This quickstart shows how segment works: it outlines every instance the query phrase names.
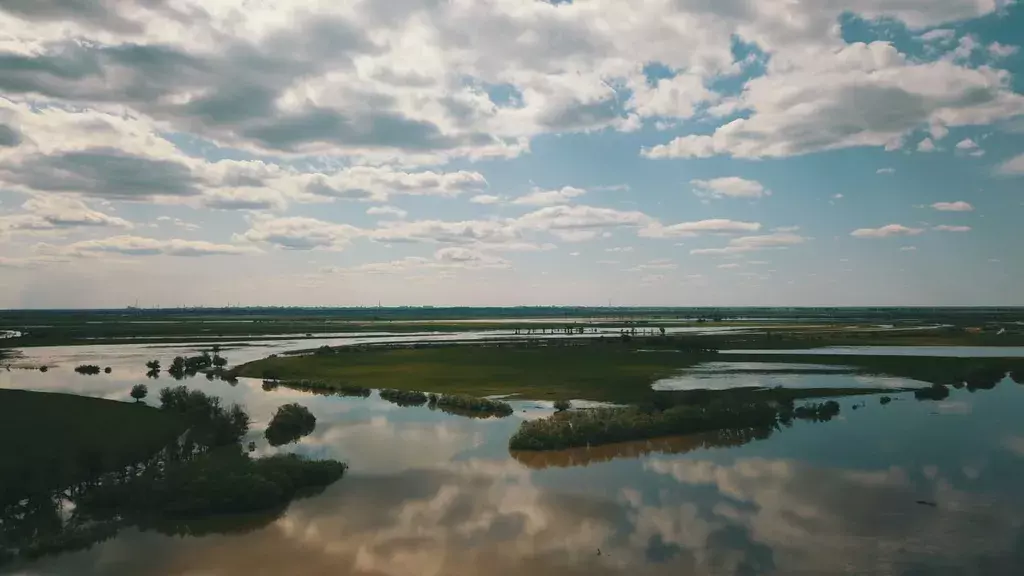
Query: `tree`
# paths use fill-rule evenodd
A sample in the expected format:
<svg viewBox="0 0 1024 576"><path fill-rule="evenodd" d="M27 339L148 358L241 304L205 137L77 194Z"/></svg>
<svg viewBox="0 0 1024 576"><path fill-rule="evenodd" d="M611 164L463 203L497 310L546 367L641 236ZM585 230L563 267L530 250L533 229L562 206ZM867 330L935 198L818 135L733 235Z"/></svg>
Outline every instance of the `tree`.
<svg viewBox="0 0 1024 576"><path fill-rule="evenodd" d="M571 405L570 401L566 400L557 400L554 404L555 411L561 412L570 409Z"/></svg>
<svg viewBox="0 0 1024 576"><path fill-rule="evenodd" d="M265 437L272 446L278 446L296 441L302 437L311 433L315 429L316 417L306 408L296 403L291 403L279 407L275 413L265 433Z"/></svg>
<svg viewBox="0 0 1024 576"><path fill-rule="evenodd" d="M138 402L142 401L148 394L148 387L144 384L136 384L131 388L130 396Z"/></svg>
<svg viewBox="0 0 1024 576"><path fill-rule="evenodd" d="M225 358L219 355L214 355L212 359L212 363L215 368L222 368L226 366L228 362Z"/></svg>
<svg viewBox="0 0 1024 576"><path fill-rule="evenodd" d="M150 361L146 362L146 366L149 371L159 371L161 366L160 365L160 361L155 359Z"/></svg>

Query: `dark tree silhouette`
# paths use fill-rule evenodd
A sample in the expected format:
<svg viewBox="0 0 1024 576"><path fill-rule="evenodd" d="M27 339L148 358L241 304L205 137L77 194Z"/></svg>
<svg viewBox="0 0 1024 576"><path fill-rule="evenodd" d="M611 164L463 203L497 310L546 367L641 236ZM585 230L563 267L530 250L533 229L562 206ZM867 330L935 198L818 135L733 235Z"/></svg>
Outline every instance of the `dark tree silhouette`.
<svg viewBox="0 0 1024 576"><path fill-rule="evenodd" d="M148 387L144 384L137 384L132 387L130 392L130 396L138 402L142 401L148 394Z"/></svg>
<svg viewBox="0 0 1024 576"><path fill-rule="evenodd" d="M279 406L264 434L271 446L278 446L294 442L315 430L316 418L307 408L296 403Z"/></svg>

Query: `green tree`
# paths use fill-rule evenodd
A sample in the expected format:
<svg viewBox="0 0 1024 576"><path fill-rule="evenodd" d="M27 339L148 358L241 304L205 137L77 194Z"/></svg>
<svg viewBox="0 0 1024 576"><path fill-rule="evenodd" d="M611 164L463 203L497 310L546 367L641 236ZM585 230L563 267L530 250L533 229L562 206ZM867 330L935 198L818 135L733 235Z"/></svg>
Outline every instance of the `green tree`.
<svg viewBox="0 0 1024 576"><path fill-rule="evenodd" d="M142 401L148 394L148 387L144 384L137 384L132 387L130 392L130 396L138 402Z"/></svg>
<svg viewBox="0 0 1024 576"><path fill-rule="evenodd" d="M265 437L272 446L278 446L294 442L313 431L316 424L316 417L306 408L296 403L291 403L279 407L275 413L265 433Z"/></svg>
<svg viewBox="0 0 1024 576"><path fill-rule="evenodd" d="M145 363L148 370L153 371L159 371L161 367L159 360L154 359Z"/></svg>
<svg viewBox="0 0 1024 576"><path fill-rule="evenodd" d="M561 412L570 409L571 405L570 401L566 400L558 400L554 402L554 407L556 411Z"/></svg>
<svg viewBox="0 0 1024 576"><path fill-rule="evenodd" d="M214 355L212 359L212 363L215 368L223 368L228 364L227 359L219 355Z"/></svg>

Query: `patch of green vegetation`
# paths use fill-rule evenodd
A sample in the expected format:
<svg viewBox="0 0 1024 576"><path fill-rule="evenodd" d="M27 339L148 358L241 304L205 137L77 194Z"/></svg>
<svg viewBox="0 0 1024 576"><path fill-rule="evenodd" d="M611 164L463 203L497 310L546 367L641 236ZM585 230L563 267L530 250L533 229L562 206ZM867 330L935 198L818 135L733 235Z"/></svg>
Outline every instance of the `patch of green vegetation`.
<svg viewBox="0 0 1024 576"><path fill-rule="evenodd" d="M616 340L578 345L524 346L467 345L393 349L378 348L357 352L328 355L278 356L245 364L236 369L239 376L279 379L284 382L305 379L317 380L324 385L338 387L349 385L402 390L425 390L438 393L465 394L473 396L512 395L527 399L588 399L624 403L640 402L651 394L650 383L657 378L669 375L681 368L690 366L708 357L669 350L639 351L636 346L622 344Z"/></svg>
<svg viewBox="0 0 1024 576"><path fill-rule="evenodd" d="M185 430L187 423L177 415L147 406L65 394L2 389L0 396L0 437L16 440L3 443L0 452L0 504L35 493L44 492L91 480L103 474L146 458L162 449Z"/></svg>
<svg viewBox="0 0 1024 576"><path fill-rule="evenodd" d="M271 445L276 447L294 442L312 433L316 425L316 417L306 408L296 403L291 403L279 407L275 413L268 427L265 431L265 437Z"/></svg>
<svg viewBox="0 0 1024 576"><path fill-rule="evenodd" d="M272 380L263 380L263 389L267 391L273 390L280 386L319 395L330 396L342 396L368 398L371 394L372 390L366 387L348 384L329 383L324 381L314 380L290 380L286 381Z"/></svg>
<svg viewBox="0 0 1024 576"><path fill-rule="evenodd" d="M79 549L111 536L126 525L171 526L175 533L189 529L194 520L221 514L269 513L261 516L270 522L291 500L324 488L342 476L347 465L336 461L310 461L292 454L253 459L242 450L241 441L248 429L249 415L238 405L223 407L219 399L182 386L160 390L161 410L136 405L66 395L0 390L0 409L13 413L0 412L0 432L28 441L5 447L0 470L4 497L0 502L0 561ZM164 434L145 433L162 421L165 425ZM61 510L68 500L74 505L69 511Z"/></svg>
<svg viewBox="0 0 1024 576"><path fill-rule="evenodd" d="M400 406L422 406L428 402L428 396L423 392L411 390L400 390L387 388L383 388L379 392L380 397L385 400Z"/></svg>
<svg viewBox="0 0 1024 576"><path fill-rule="evenodd" d="M663 437L641 440L558 450L511 450L510 455L520 463L532 469L544 469L554 467L574 467L606 462L618 459L633 459L655 454L683 454L702 449L742 446L751 442L769 438L777 429L770 427L727 429L705 433Z"/></svg>
<svg viewBox="0 0 1024 576"><path fill-rule="evenodd" d="M847 366L862 374L901 377L939 385L946 385L971 389L985 389L993 387L1009 373L1013 374L1024 373L1024 358L1001 357L983 358L933 357L927 356L897 356L778 354L765 355L751 354L728 354L721 357L725 361L748 362L766 361L799 364L823 364Z"/></svg>
<svg viewBox="0 0 1024 576"><path fill-rule="evenodd" d="M459 414L474 413L486 416L494 416L503 417L512 414L513 408L506 402L462 394L444 394L440 395L430 394L428 400L431 406L436 406L444 410Z"/></svg>
<svg viewBox="0 0 1024 576"><path fill-rule="evenodd" d="M525 421L509 441L510 450L524 451L557 450L671 436L703 433L724 430L771 429L781 425L789 425L795 418L819 422L829 420L839 414L839 404L831 400L818 404L812 403L797 407L790 402L772 402L766 394L763 399L745 402L721 398L707 404L697 405L679 405L663 410L648 410L636 407L602 408L561 412L544 419Z"/></svg>

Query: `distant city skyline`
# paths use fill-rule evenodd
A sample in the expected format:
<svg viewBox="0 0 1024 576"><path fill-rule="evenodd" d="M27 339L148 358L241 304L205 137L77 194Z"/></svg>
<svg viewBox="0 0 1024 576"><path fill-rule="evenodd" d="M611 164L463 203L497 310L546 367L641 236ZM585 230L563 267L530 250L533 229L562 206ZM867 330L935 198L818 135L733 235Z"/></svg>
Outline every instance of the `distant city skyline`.
<svg viewBox="0 0 1024 576"><path fill-rule="evenodd" d="M88 11L71 2L15 3L0 10L0 308L98 308L207 306L606 306L1024 306L1024 94L1024 5L1008 0L789 2L575 0L552 2L512 0L370 2L156 0L143 3L96 2Z"/></svg>

